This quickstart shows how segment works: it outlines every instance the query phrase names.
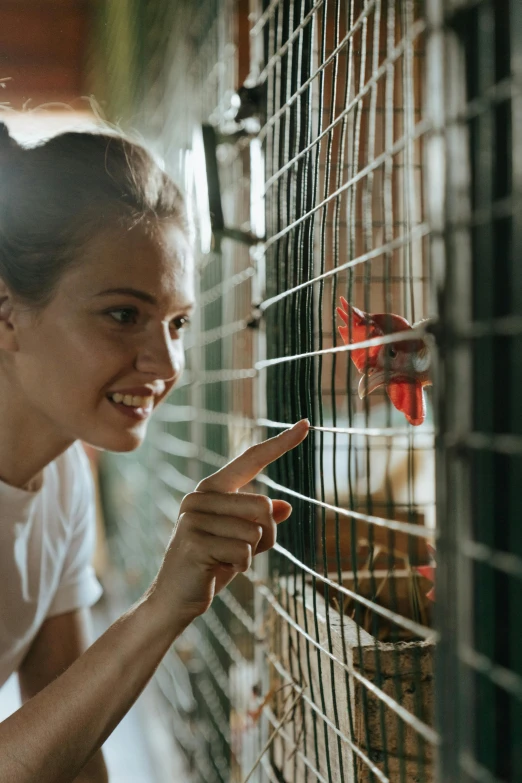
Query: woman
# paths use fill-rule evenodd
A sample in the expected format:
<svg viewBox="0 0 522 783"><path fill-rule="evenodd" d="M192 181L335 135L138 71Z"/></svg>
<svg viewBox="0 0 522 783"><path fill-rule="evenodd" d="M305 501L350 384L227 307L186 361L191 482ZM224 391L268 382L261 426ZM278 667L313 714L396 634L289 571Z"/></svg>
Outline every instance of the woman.
<svg viewBox="0 0 522 783"><path fill-rule="evenodd" d="M17 670L24 706L0 725L0 780L13 783L108 780L99 748L136 699L173 641L195 617L207 610L215 593L248 568L253 554L267 550L275 542L275 525L291 515L290 504L237 491L266 466L305 439L307 421L253 448L204 481L182 501L178 521L157 577L141 599L88 649L88 609L101 593L90 566L93 538L93 497L80 439L99 449L130 451L142 443L150 416L179 379L184 365L182 335L195 303L188 221L180 192L142 147L116 136L98 133L64 133L33 149L20 149L0 123L0 507L0 684Z"/></svg>

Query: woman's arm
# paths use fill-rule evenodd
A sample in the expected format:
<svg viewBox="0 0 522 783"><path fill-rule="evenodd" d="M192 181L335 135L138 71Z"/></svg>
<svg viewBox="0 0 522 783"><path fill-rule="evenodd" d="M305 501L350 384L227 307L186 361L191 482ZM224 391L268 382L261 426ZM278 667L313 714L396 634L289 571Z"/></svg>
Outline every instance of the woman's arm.
<svg viewBox="0 0 522 783"><path fill-rule="evenodd" d="M196 616L206 611L216 593L232 580L236 573L248 570L253 555L274 546L276 523L289 517L292 507L287 503L236 491L252 480L264 467L306 438L309 424L301 422L293 428L250 449L217 473L200 483L196 491L185 497L180 508L180 515L157 578L145 596L113 625L61 675L0 725L0 780L12 783L71 783L136 700L173 641Z"/></svg>
<svg viewBox="0 0 522 783"><path fill-rule="evenodd" d="M183 627L172 622L167 623L150 595L133 607L121 618L60 676L31 699L0 725L0 779L16 783L71 783L75 778L132 705L152 675L161 659Z"/></svg>
<svg viewBox="0 0 522 783"><path fill-rule="evenodd" d="M50 617L43 624L18 670L18 678L22 703L26 703L51 683L66 670L86 651L93 641L93 635L90 609L85 608ZM108 774L102 751L95 753L73 783L108 783Z"/></svg>

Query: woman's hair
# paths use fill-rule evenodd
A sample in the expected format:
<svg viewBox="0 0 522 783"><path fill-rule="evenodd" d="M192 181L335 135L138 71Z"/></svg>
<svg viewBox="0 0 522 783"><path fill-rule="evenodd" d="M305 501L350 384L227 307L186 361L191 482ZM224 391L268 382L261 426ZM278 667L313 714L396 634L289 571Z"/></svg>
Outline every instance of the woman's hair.
<svg viewBox="0 0 522 783"><path fill-rule="evenodd" d="M61 276L67 267L78 261L90 237L116 223L128 228L144 220L174 221L190 240L190 227L184 200L178 188L143 147L119 135L99 132L65 132L36 147L22 148L10 137L7 127L0 121L0 277L13 293L28 304L38 307L46 304L52 297Z"/></svg>

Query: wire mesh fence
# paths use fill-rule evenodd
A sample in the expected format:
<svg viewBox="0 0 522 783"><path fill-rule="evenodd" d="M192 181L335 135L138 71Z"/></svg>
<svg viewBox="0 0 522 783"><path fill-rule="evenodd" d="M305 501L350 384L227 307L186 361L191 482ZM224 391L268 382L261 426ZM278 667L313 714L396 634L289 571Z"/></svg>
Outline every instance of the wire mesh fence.
<svg viewBox="0 0 522 783"><path fill-rule="evenodd" d="M250 573L238 577L172 648L157 672L165 722L184 751L196 781L377 781L514 781L522 763L515 740L520 734L520 664L515 625L521 554L516 528L519 457L516 398L519 302L515 250L519 224L517 134L520 99L520 12L516 3L370 0L284 0L201 2L142 4L146 34L140 38L142 132L162 156L195 205L198 234L198 313L187 341L187 372L161 410L140 455L109 459L106 497L115 555L136 593L151 581L184 493L247 446L307 415L313 425L307 441L260 476L256 489L292 502L294 510L270 556L257 558ZM201 127L213 127L225 230L211 230L206 190L211 186ZM250 63L249 86L235 121L237 90ZM435 431L430 383L434 363L439 431ZM473 721L465 713L470 703L476 704ZM493 508L503 517L500 531Z"/></svg>
<svg viewBox="0 0 522 783"><path fill-rule="evenodd" d="M441 437L445 445L441 468L447 493L440 519L441 602L446 611L439 657L439 681L452 683L452 690L439 689L439 714L447 729L447 740L441 758L441 780L502 781L518 780L522 774L521 735L521 656L517 639L520 614L517 607L522 569L518 487L521 481L519 440L520 424L516 393L521 364L519 272L516 260L520 252L521 145L520 140L522 9L519 3L482 1L473 3L445 2L443 53L447 65L444 98L438 121L444 128L448 173L444 241L447 276L441 303L445 331L444 397L441 401Z"/></svg>
<svg viewBox="0 0 522 783"><path fill-rule="evenodd" d="M399 313L412 323L430 315L430 272L427 259L428 226L423 201L423 141L428 127L423 92L426 22L420 3L304 3L271 3L253 27L253 35L263 37L264 59L260 76L267 84L267 115L260 133L266 147L267 297L261 306L266 319L268 359L257 366L266 376L268 416L274 424L310 414L314 430L302 452L280 460L264 483L295 501L295 522L283 528L272 564L270 587L262 588L276 629L270 657L272 678L304 689L298 712L273 744L272 763L285 780L432 780L433 768L433 636L428 588L415 567L429 565L426 541L434 536L434 450L432 416L416 431L392 405L384 388L360 401L357 391L359 374L338 332L340 296L367 313ZM378 346L379 356L388 350L393 361L397 343ZM274 720L285 710L276 700ZM362 339L376 339L369 325Z"/></svg>
<svg viewBox="0 0 522 783"><path fill-rule="evenodd" d="M197 295L198 309L186 341L186 373L170 398L159 411L144 448L140 454L105 459L105 501L111 548L131 595L138 595L154 575L177 516L181 497L195 488L197 481L214 471L252 441L255 424L254 330L249 327L258 273L247 246L216 237L211 242L209 217L201 214L201 199L207 189L202 125L210 122L221 129L230 129L230 100L237 87L239 55L234 37L239 17L236 2L144 3L139 12L147 21L141 41L144 71L135 93L142 96L139 109L127 122L144 135L185 190L194 207L198 236ZM169 733L185 752L190 775L197 781L229 781L239 766L242 755L252 756L243 740L243 724L255 698L251 690L257 687L256 632L252 582L238 579L215 601L211 609L191 626L163 660L156 674L159 712ZM250 220L250 147L248 138L239 145L235 139L218 147L222 207L228 224L240 227Z"/></svg>

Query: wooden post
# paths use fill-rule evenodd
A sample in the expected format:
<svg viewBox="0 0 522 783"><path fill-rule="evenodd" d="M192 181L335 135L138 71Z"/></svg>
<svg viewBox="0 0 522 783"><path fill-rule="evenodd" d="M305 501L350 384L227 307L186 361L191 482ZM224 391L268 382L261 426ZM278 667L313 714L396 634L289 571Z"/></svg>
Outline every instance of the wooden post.
<svg viewBox="0 0 522 783"><path fill-rule="evenodd" d="M350 741L384 773L386 766L390 783L401 783L401 762L406 780L411 783L422 780L426 783L433 781L433 747L354 675L354 671L363 676L411 714L430 726L433 714L433 666L434 644L428 641L389 643L379 642L347 616L342 617L335 608L326 606L323 596L307 584L304 593L295 588L293 578L284 581L280 600L300 627L308 629L308 634L323 648L335 657L335 662L284 620L274 607L270 608L271 645L285 670L298 680L300 675L307 683L306 693L318 707L316 712L305 699L274 745L272 762L285 781L305 780L307 762L325 779L340 779L341 763L345 781L355 781L354 765L356 765L358 783L377 781L364 760L353 755ZM284 703L276 701L272 711L279 718L284 710ZM348 698L352 713L352 727L350 723ZM321 684L325 703L321 699Z"/></svg>

